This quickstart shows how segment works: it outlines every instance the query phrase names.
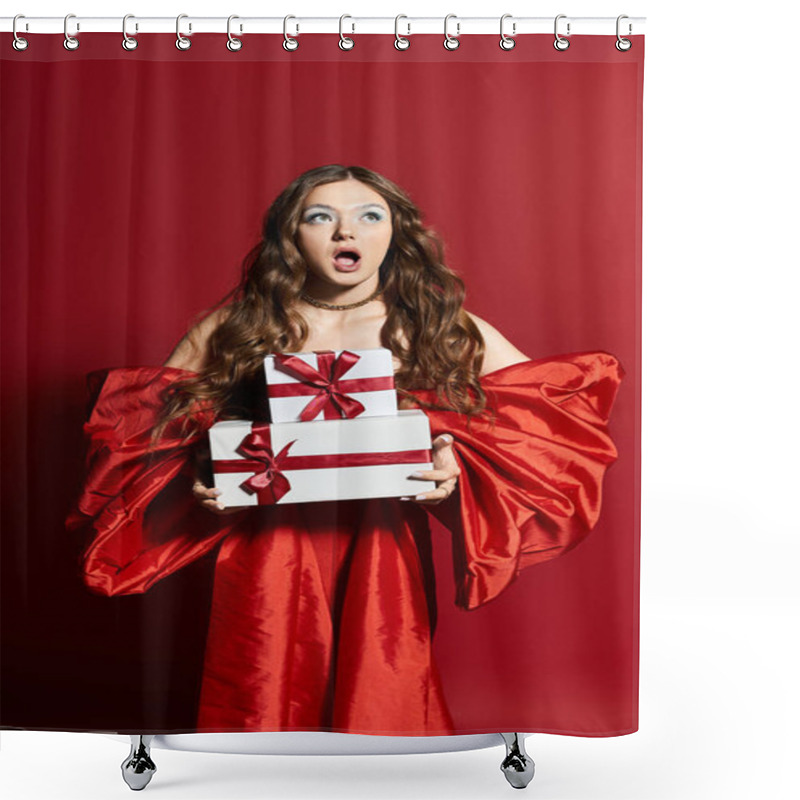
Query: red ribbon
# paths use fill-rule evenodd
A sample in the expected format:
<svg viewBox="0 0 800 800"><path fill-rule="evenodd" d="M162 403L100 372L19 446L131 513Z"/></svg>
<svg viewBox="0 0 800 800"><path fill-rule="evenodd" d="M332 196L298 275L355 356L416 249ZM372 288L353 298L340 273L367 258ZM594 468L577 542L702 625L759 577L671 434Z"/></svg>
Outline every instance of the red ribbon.
<svg viewBox="0 0 800 800"><path fill-rule="evenodd" d="M237 449L246 458L240 459L219 459L212 462L214 474L255 471L254 475L243 482L239 487L252 494L257 492L259 505L274 504L292 488L288 479L281 470L291 471L304 469L339 468L410 463L431 463L431 449L365 453L341 453L306 455L289 455L288 450L298 439L292 440L275 456L271 446L270 424L266 423L253 423L251 432L247 435Z"/></svg>
<svg viewBox="0 0 800 800"><path fill-rule="evenodd" d="M251 430L236 449L245 459L213 460L213 470L218 473L245 472L252 470L255 474L240 484L241 488L251 494L257 493L259 505L274 504L290 490L290 483L281 470L289 459L288 450L296 440L291 441L275 456L271 446L270 426L266 424L253 424Z"/></svg>
<svg viewBox="0 0 800 800"><path fill-rule="evenodd" d="M311 421L323 410L324 419L355 418L365 410L364 404L345 392L368 391L394 388L393 376L385 376L357 379L343 379L342 376L348 372L361 357L356 353L344 349L337 358L332 350L315 351L318 365L316 369L297 356L277 353L274 357L275 367L299 379L302 383L270 384L268 388L270 397L281 397L314 394L314 398L305 406L299 417L300 421Z"/></svg>

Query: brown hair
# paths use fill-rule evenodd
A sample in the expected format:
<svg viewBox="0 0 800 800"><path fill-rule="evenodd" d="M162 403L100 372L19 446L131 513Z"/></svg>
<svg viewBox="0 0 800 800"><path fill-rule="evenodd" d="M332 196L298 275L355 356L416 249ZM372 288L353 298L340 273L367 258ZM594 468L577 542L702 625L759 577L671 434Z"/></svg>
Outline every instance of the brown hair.
<svg viewBox="0 0 800 800"><path fill-rule="evenodd" d="M366 167L333 164L310 169L291 182L273 202L263 220L261 241L244 258L240 283L214 307L218 308L231 300L224 310L223 319L208 338L206 366L196 375L173 382L165 392L165 403L152 438L155 442L169 422L187 413L197 402L219 415L235 395L235 386L262 373L264 356L274 352L301 352L309 330L304 318L293 308L304 287L307 267L295 241L305 199L315 186L350 179L361 181L381 195L390 207L393 229L392 240L378 272L388 316L381 330L381 341L402 363L393 380L401 397L418 406L458 411L470 415L484 413L487 399L478 379L484 356L484 338L462 306L465 295L464 281L444 264L443 245L436 232L423 225L418 208L398 185ZM435 389L439 403L429 403L408 393L414 389ZM403 347L400 331L404 333L409 346ZM190 415L183 419L184 434Z"/></svg>

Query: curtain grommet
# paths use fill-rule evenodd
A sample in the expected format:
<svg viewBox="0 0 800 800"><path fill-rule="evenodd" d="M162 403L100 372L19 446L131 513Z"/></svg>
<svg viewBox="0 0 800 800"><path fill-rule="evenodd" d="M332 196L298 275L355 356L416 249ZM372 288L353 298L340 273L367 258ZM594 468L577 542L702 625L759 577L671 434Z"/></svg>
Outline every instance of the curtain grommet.
<svg viewBox="0 0 800 800"><path fill-rule="evenodd" d="M457 50L460 45L459 39L457 38L460 34L460 22L456 21L456 33L453 37L448 31L448 22L450 18L457 18L456 14L447 14L444 20L444 33L445 37L442 45L448 50L451 51Z"/></svg>
<svg viewBox="0 0 800 800"><path fill-rule="evenodd" d="M70 51L76 50L79 46L79 40L75 37L68 34L68 22L69 18L73 18L77 16L72 13L65 15L64 22L64 40L63 44L64 48ZM76 31L80 31L79 23L76 23Z"/></svg>
<svg viewBox="0 0 800 800"><path fill-rule="evenodd" d="M621 15L617 17L616 24L616 34L617 40L615 43L615 47L621 52L626 52L630 50L632 46L632 40L622 37L620 33L620 21L623 19L629 19L628 15ZM629 35L632 33L632 25L629 22L628 26L629 30L628 31Z"/></svg>
<svg viewBox="0 0 800 800"><path fill-rule="evenodd" d="M231 21L234 19L239 19L239 15L229 15L227 23L227 34L228 40L225 45L230 52L237 52L241 50L243 46L243 43L241 39L236 37L231 34ZM240 27L240 33L241 31L241 25Z"/></svg>
<svg viewBox="0 0 800 800"><path fill-rule="evenodd" d="M299 40L289 35L287 31L287 24L289 19L296 19L295 15L287 15L284 17L283 30L284 40L282 45L285 50L291 52L295 51L299 46ZM299 23L295 26L298 33L299 31Z"/></svg>
<svg viewBox="0 0 800 800"><path fill-rule="evenodd" d="M340 39L338 44L341 50L348 51L353 49L355 43L352 38L344 36L342 28L344 19L348 18L352 19L352 16L348 14L344 14L340 17L339 24L339 35ZM353 23L353 34L355 31L355 23Z"/></svg>
<svg viewBox="0 0 800 800"><path fill-rule="evenodd" d="M407 15L401 14L396 16L395 21L395 39L394 46L397 50L402 51L407 50L410 46L410 39L400 36L398 29L400 18L407 18ZM407 36L410 36L411 32L410 22L408 25L408 31Z"/></svg>
<svg viewBox="0 0 800 800"><path fill-rule="evenodd" d="M571 45L568 39L561 36L558 31L558 25L559 19L566 18L568 16L564 14L560 14L555 17L554 28L555 39L554 44L555 49L559 51L565 51ZM567 30L566 35L570 36L570 23L567 21Z"/></svg>
<svg viewBox="0 0 800 800"><path fill-rule="evenodd" d="M180 19L188 17L188 14L179 14L176 20L176 35L177 33L176 46L178 49L183 51L187 50L191 47L191 43L190 39L182 35L180 29ZM189 33L191 33L191 23L189 23Z"/></svg>
<svg viewBox="0 0 800 800"><path fill-rule="evenodd" d="M127 20L130 18L135 18L133 14L127 14L123 17L122 26L122 31L123 37L121 45L126 51L130 51L135 50L138 46L138 40L134 37L129 36L127 33ZM138 23L135 23L135 30L138 30Z"/></svg>
<svg viewBox="0 0 800 800"><path fill-rule="evenodd" d="M12 35L13 33L12 47L19 52L26 50L29 45L29 41L18 35L16 29L18 19L26 17L20 13L14 16L12 24ZM26 24L26 30L27 28L27 22Z"/></svg>
<svg viewBox="0 0 800 800"><path fill-rule="evenodd" d="M512 50L516 46L516 41L512 38L516 33L516 23L512 21L512 32L511 36L504 34L504 23L505 19L514 16L511 14L504 14L500 19L500 39L499 44L500 48L506 51Z"/></svg>

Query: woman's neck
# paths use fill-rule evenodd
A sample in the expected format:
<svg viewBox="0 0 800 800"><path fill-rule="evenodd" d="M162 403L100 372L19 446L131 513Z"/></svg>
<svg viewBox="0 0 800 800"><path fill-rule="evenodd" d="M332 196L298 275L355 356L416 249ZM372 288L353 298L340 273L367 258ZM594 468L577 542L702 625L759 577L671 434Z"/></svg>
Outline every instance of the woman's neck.
<svg viewBox="0 0 800 800"><path fill-rule="evenodd" d="M348 309L329 309L316 306L301 299L297 304L296 308L308 322L312 329L319 331L355 327L362 323L373 322L378 318L385 319L387 312L385 303L379 295L378 297L363 305Z"/></svg>
<svg viewBox="0 0 800 800"><path fill-rule="evenodd" d="M379 277L377 273L370 278L354 286L341 286L320 280L315 274L308 273L306 279L302 294L307 298L302 301L310 306L317 302L325 305L344 306L362 303L366 305L372 302L371 298L379 291L380 287ZM335 311L349 311L352 309L338 309L334 308L324 310Z"/></svg>

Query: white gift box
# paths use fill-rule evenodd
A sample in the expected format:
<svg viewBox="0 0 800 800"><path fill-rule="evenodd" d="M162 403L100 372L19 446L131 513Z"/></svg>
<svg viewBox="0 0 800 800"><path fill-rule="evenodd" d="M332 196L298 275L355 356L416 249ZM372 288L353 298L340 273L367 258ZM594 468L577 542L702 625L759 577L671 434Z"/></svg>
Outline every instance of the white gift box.
<svg viewBox="0 0 800 800"><path fill-rule="evenodd" d="M396 415L398 410L391 351L385 347L354 350L323 350L300 353L271 354L264 359L268 400L272 422L316 421L373 416Z"/></svg>
<svg viewBox="0 0 800 800"><path fill-rule="evenodd" d="M429 419L421 409L400 410L393 416L271 424L239 420L229 420L216 423L208 431L215 487L222 490L218 499L228 507L264 505L332 500L411 496L436 489L436 482L408 477L413 471L433 469Z"/></svg>

